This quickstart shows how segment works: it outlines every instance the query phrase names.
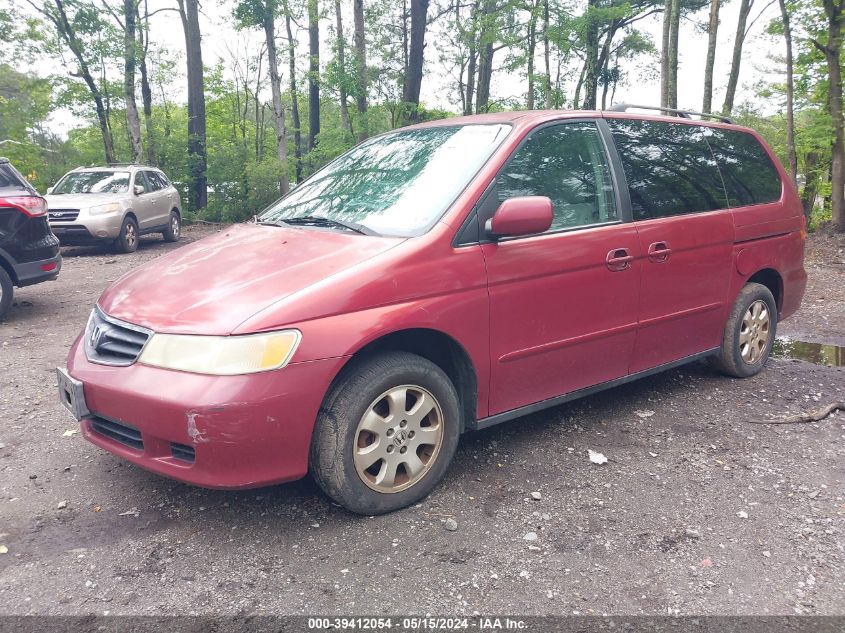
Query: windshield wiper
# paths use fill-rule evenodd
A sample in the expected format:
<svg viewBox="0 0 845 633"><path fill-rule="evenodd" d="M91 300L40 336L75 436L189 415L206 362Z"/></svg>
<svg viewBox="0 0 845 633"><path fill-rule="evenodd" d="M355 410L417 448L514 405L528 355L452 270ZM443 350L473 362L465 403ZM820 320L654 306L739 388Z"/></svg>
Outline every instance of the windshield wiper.
<svg viewBox="0 0 845 633"><path fill-rule="evenodd" d="M275 222L261 222L263 223L283 225L300 225L339 228L365 235L374 236L378 236L380 234L367 227L356 223L308 215L299 217L289 218Z"/></svg>

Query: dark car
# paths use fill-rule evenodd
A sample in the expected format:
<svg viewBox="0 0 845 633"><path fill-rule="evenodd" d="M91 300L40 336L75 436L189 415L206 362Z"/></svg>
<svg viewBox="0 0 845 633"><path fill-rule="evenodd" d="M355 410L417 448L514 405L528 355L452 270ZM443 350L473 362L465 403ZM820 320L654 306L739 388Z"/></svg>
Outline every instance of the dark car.
<svg viewBox="0 0 845 633"><path fill-rule="evenodd" d="M54 279L58 276L61 266L61 258L58 239L52 234L47 217L47 203L6 158L0 158L0 318L2 318L11 306L14 286L22 287Z"/></svg>
<svg viewBox="0 0 845 633"><path fill-rule="evenodd" d="M375 515L417 502L444 476L463 431L481 429L684 363L709 357L728 376L747 377L761 372L772 349L777 323L798 310L807 280L803 265L805 230L801 204L788 176L756 132L727 122L648 116L625 112L535 111L488 114L427 123L368 139L304 181L251 224L234 227L170 253L124 275L101 296L59 376L60 395L89 441L144 468L180 480L214 488L247 488L294 480L309 471L331 498L353 511Z"/></svg>

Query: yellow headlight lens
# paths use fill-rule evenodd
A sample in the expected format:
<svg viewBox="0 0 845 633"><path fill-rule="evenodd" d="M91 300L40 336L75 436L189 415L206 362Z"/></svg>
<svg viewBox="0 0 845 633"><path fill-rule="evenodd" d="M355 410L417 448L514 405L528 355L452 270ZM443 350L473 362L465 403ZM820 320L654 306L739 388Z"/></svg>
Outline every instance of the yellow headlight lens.
<svg viewBox="0 0 845 633"><path fill-rule="evenodd" d="M109 204L100 205L88 208L88 215L101 215L109 213L119 212L122 208L119 203L107 203Z"/></svg>
<svg viewBox="0 0 845 633"><path fill-rule="evenodd" d="M227 336L180 335L154 334L145 347L138 362L149 365L186 372L214 375L241 375L274 370L283 367L290 361L301 339L301 333L295 329L262 334Z"/></svg>

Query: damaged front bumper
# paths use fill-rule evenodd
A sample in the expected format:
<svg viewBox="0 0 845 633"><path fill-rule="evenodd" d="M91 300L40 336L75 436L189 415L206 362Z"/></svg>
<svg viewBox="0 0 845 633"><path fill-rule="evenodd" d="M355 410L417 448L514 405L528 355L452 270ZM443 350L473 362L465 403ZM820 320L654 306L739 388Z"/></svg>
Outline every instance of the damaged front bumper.
<svg viewBox="0 0 845 633"><path fill-rule="evenodd" d="M168 370L137 364L126 367L106 366L89 362L78 339L69 354L67 374L75 382L81 382L86 413L80 420L83 436L95 445L153 472L202 487L225 489L250 488L290 481L305 476L312 430L324 394L343 362L342 358L291 364L277 371L241 376L209 376Z"/></svg>

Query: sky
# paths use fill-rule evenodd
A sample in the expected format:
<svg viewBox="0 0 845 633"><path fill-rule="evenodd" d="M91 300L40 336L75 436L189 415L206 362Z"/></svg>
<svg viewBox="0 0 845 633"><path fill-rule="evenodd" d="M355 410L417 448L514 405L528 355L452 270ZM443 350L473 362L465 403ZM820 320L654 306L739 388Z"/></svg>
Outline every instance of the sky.
<svg viewBox="0 0 845 633"><path fill-rule="evenodd" d="M736 103L754 100L753 85L762 79L783 80L770 69L778 67L773 57L784 57L785 51L783 40L765 34L766 24L779 17L778 3L756 0L749 21L762 13L753 26L745 44ZM219 59L230 60L233 51L258 51L264 34L257 30L235 31L231 19L233 2L207 0L202 3L201 22L204 62L209 67ZM679 107L694 110L701 110L703 91L703 77L708 37L702 28L708 18L706 9L682 21L679 48L678 97ZM421 99L426 106L456 110L460 107L453 89L454 81L439 64L436 32L429 34L425 55L425 71ZM641 58L635 66L627 67L628 83L618 86L614 101L648 105L659 105L659 58ZM720 109L729 72L739 4L738 0L731 0L722 7L714 76L714 109ZM150 39L175 51L184 51L184 38L178 14L173 11L163 11L152 17ZM524 99L525 79L520 74L499 72L494 74L492 94L495 98L513 97ZM655 15L638 23L640 29L648 33L659 49L663 15ZM58 111L49 123L56 132L63 134L82 121ZM322 24L321 59L328 60L331 55L328 27L334 23L333 12ZM344 31L349 37L353 30L350 1L344 0ZM307 30L299 29L301 67L306 64ZM150 11L175 5L175 0L149 0ZM173 98L180 100L185 98L184 80L175 84ZM60 72L61 68L40 64L31 70L41 73ZM779 103L761 104L764 112L779 110ZM333 11L333 3L323 1L324 11ZM445 22L433 28L447 28ZM538 67L541 62L538 45Z"/></svg>

